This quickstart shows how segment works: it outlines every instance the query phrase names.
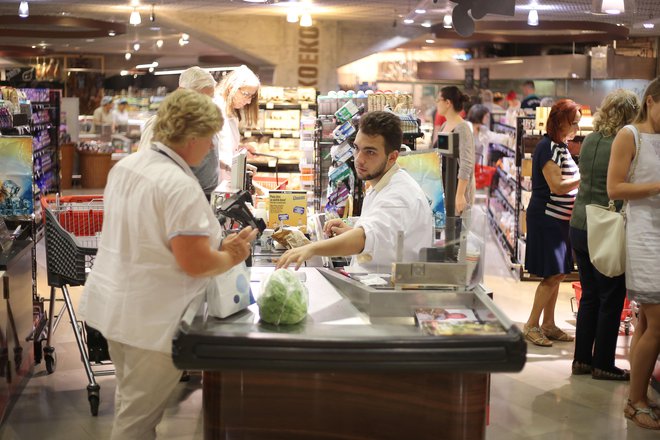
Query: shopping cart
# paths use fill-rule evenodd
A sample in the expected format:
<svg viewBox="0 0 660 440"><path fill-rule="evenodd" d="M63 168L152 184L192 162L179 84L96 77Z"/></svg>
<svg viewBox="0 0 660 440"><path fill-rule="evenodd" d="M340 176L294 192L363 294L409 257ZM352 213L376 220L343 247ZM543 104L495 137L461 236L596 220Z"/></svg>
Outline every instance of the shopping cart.
<svg viewBox="0 0 660 440"><path fill-rule="evenodd" d="M72 304L68 287L84 285L86 277L94 262L103 221L103 203L102 196L79 196L63 197L42 196L41 201L44 215L47 276L50 293L46 345L43 350L47 370L49 374L54 372L56 365L55 349L52 345L52 338L65 309L70 319L76 341L89 382L87 387L89 404L93 417L98 414L100 388L95 379L95 375L107 375L114 374L114 369L108 367L110 359L107 350L107 343L99 332L78 321ZM61 290L64 303L56 316L55 307L57 289ZM91 367L90 358L94 361L95 369ZM89 350L84 349L86 344Z"/></svg>
<svg viewBox="0 0 660 440"><path fill-rule="evenodd" d="M632 324L633 317L635 314L635 304L630 302L626 296L620 318L621 325L623 325L625 335L629 335ZM581 282L573 282L572 286L574 290L575 296L571 298L571 309L576 317L582 293Z"/></svg>

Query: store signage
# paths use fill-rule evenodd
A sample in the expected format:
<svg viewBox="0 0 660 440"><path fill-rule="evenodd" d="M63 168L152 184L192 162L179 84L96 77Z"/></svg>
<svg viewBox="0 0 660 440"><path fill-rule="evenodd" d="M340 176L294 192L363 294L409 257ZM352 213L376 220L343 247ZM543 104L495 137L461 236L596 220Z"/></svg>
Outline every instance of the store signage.
<svg viewBox="0 0 660 440"><path fill-rule="evenodd" d="M298 86L314 87L318 86L318 76L319 71L318 67L319 59L319 37L320 33L318 27L300 27L299 34L298 65Z"/></svg>

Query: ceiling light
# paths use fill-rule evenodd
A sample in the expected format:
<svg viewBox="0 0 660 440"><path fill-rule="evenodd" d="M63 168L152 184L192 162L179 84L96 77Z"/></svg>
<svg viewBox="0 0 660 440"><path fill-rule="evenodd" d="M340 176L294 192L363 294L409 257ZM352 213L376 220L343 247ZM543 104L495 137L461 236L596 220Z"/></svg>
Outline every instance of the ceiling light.
<svg viewBox="0 0 660 440"><path fill-rule="evenodd" d="M405 19L402 21L406 24L413 24L414 22L414 20L412 19Z"/></svg>
<svg viewBox="0 0 660 440"><path fill-rule="evenodd" d="M298 22L299 18L298 13L294 10L289 10L287 14L287 22L291 23L295 23Z"/></svg>
<svg viewBox="0 0 660 440"><path fill-rule="evenodd" d="M132 7L136 7L140 6L140 4L139 0L131 0L130 4Z"/></svg>
<svg viewBox="0 0 660 440"><path fill-rule="evenodd" d="M180 46L184 46L188 44L189 42L189 40L185 40L182 38L180 38L178 42L178 43Z"/></svg>
<svg viewBox="0 0 660 440"><path fill-rule="evenodd" d="M126 60L130 60L132 56L133 55L129 52L126 52L125 54L125 58Z"/></svg>
<svg viewBox="0 0 660 440"><path fill-rule="evenodd" d="M151 8L151 13L149 18L151 22L154 22L156 18L155 17L154 6L152 3Z"/></svg>
<svg viewBox="0 0 660 440"><path fill-rule="evenodd" d="M134 8L130 15L129 22L130 25L136 26L140 24L141 22L141 17L138 11Z"/></svg>
<svg viewBox="0 0 660 440"><path fill-rule="evenodd" d="M144 64L136 65L136 69L145 69L158 67L159 63L156 61L153 62L148 64Z"/></svg>
<svg viewBox="0 0 660 440"><path fill-rule="evenodd" d="M126 70L121 70L120 73L121 76L126 76L130 73Z"/></svg>
<svg viewBox="0 0 660 440"><path fill-rule="evenodd" d="M426 39L425 42L429 44L432 44L436 41L432 39Z"/></svg>
<svg viewBox="0 0 660 440"><path fill-rule="evenodd" d="M35 45L32 45L31 48L34 49L38 46Z"/></svg>
<svg viewBox="0 0 660 440"><path fill-rule="evenodd" d="M643 23L643 27L646 29L654 29L655 26L654 23Z"/></svg>
<svg viewBox="0 0 660 440"><path fill-rule="evenodd" d="M539 20L538 11L532 8L529 12L528 16L527 23L530 26L538 26L539 24Z"/></svg>
<svg viewBox="0 0 660 440"><path fill-rule="evenodd" d="M602 12L612 15L617 15L625 12L624 0L603 0L601 8Z"/></svg>
<svg viewBox="0 0 660 440"><path fill-rule="evenodd" d="M425 14L426 12L426 10L424 9L415 9L415 11L414 12L418 14Z"/></svg>
<svg viewBox="0 0 660 440"><path fill-rule="evenodd" d="M432 25L430 21L426 21L422 23L421 26L426 28L430 28Z"/></svg>
<svg viewBox="0 0 660 440"><path fill-rule="evenodd" d="M22 18L27 18L29 15L29 6L27 1L23 1L19 3L18 16Z"/></svg>
<svg viewBox="0 0 660 440"><path fill-rule="evenodd" d="M140 43L138 42L137 42L133 44L133 48L135 51L139 51L140 47Z"/></svg>
<svg viewBox="0 0 660 440"><path fill-rule="evenodd" d="M267 3L268 0L243 0L244 2L253 3Z"/></svg>
<svg viewBox="0 0 660 440"><path fill-rule="evenodd" d="M190 35L186 33L182 33L181 38L182 39L186 41L188 41L190 39Z"/></svg>
<svg viewBox="0 0 660 440"><path fill-rule="evenodd" d="M150 67L149 70L150 73L153 73L155 71L154 67Z"/></svg>
<svg viewBox="0 0 660 440"><path fill-rule="evenodd" d="M162 39L160 39L156 41L156 44L157 48L162 48L164 43Z"/></svg>
<svg viewBox="0 0 660 440"><path fill-rule="evenodd" d="M312 19L311 14L307 13L303 13L300 17L300 26L303 27L311 27L313 23L312 24Z"/></svg>
<svg viewBox="0 0 660 440"><path fill-rule="evenodd" d="M203 68L206 72L228 71L232 71L237 69L239 67L233 66L223 66L221 67L217 67ZM155 72L155 75L172 75L174 74L179 75L185 71L182 69L174 69L172 70L163 70Z"/></svg>
<svg viewBox="0 0 660 440"><path fill-rule="evenodd" d="M109 30L108 32L108 36L112 37L116 36L116 32L113 30Z"/></svg>
<svg viewBox="0 0 660 440"><path fill-rule="evenodd" d="M452 22L453 24L452 16L448 14L443 16L443 27L447 29L453 28L452 27Z"/></svg>

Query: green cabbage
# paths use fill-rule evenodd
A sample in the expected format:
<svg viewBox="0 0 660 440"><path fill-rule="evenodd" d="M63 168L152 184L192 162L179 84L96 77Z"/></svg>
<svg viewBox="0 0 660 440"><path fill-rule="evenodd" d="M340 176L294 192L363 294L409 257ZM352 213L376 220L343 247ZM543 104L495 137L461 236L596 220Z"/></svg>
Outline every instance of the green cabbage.
<svg viewBox="0 0 660 440"><path fill-rule="evenodd" d="M306 317L308 308L308 293L306 288L298 278L290 271L286 269L278 269L271 274L264 282L261 295L257 301L259 308L260 317L264 322L276 325L283 324L295 324L301 321Z"/></svg>

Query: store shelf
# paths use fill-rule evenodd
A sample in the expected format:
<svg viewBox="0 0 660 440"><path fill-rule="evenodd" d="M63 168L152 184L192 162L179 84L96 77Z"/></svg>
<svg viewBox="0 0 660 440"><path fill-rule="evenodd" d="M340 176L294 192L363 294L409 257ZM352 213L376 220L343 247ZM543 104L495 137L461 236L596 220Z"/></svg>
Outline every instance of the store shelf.
<svg viewBox="0 0 660 440"><path fill-rule="evenodd" d="M515 258L515 253L512 245L509 241L505 234L501 229L498 222L495 217L490 208L488 208L488 219L492 229L495 234L497 238L497 243L499 244L504 255L508 257L511 263L516 263Z"/></svg>
<svg viewBox="0 0 660 440"><path fill-rule="evenodd" d="M252 131L246 131L251 137L259 137L268 136L276 138L290 138L299 139L300 137L299 132L294 132L290 130L272 131L267 131L256 130ZM241 136L246 136L245 131L241 131Z"/></svg>
<svg viewBox="0 0 660 440"><path fill-rule="evenodd" d="M492 150L498 151L506 155L510 156L514 156L515 154L515 150L507 146L497 143L491 143L489 144Z"/></svg>
<svg viewBox="0 0 660 440"><path fill-rule="evenodd" d="M504 171L501 167L497 167L497 172L500 177L501 180L505 181L509 184L514 188L516 188L517 182L516 178L513 176Z"/></svg>
<svg viewBox="0 0 660 440"><path fill-rule="evenodd" d="M306 109L316 110L318 104L314 103L300 103L296 104L286 103L259 103L259 109L268 110L308 110Z"/></svg>
<svg viewBox="0 0 660 440"><path fill-rule="evenodd" d="M503 202L503 203L511 213L511 214L516 215L516 212L514 208L500 190L499 188L496 188L494 192L495 193L497 198Z"/></svg>

